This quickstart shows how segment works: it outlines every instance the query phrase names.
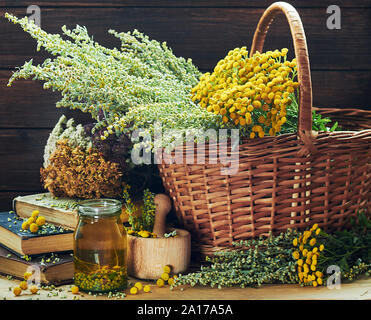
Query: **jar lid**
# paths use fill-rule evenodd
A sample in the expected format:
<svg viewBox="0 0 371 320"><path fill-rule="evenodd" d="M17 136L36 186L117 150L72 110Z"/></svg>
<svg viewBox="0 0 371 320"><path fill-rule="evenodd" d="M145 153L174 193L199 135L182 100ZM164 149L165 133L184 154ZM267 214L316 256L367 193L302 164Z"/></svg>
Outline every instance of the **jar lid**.
<svg viewBox="0 0 371 320"><path fill-rule="evenodd" d="M79 203L78 208L79 215L88 216L110 216L115 215L121 213L122 204L121 201L113 199L94 199L90 200L84 200Z"/></svg>

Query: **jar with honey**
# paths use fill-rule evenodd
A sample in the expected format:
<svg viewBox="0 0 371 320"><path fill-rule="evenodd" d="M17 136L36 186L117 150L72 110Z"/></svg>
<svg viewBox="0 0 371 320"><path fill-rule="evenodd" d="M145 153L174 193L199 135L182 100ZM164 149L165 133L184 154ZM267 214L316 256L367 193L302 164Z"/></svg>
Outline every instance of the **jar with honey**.
<svg viewBox="0 0 371 320"><path fill-rule="evenodd" d="M80 202L78 207L79 221L74 234L74 282L82 291L97 292L112 292L126 288L127 284L127 239L126 232L120 218L121 210L122 205L120 201L111 199L98 199L96 200L88 200Z"/></svg>

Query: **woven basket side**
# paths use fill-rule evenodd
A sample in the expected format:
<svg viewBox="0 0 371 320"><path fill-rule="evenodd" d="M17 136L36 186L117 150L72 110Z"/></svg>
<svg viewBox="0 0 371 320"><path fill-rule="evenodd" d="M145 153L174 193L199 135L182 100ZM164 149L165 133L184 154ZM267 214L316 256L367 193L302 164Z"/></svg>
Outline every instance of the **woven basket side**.
<svg viewBox="0 0 371 320"><path fill-rule="evenodd" d="M289 228L302 229L310 227L314 223L318 223L324 230L331 231L340 229L348 224L351 217L364 208L371 214L371 129L358 132L346 132L320 133L315 141L319 152L318 156L302 157L297 156L300 149L296 135L292 134L245 141L240 147L240 161L238 175L226 176L220 174L221 165L208 165L208 157L204 165L160 165L160 173L174 202L175 207L184 226L192 232L194 238L199 244L210 248L230 246L233 241L267 235L271 232L275 233L284 232Z"/></svg>

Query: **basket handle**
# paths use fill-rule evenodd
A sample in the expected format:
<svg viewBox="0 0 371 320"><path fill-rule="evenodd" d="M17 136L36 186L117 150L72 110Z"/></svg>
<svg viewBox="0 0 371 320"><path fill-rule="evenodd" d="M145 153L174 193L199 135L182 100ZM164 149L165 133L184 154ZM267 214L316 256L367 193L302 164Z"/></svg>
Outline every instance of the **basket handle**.
<svg viewBox="0 0 371 320"><path fill-rule="evenodd" d="M299 14L293 6L285 2L275 2L267 8L260 19L255 32L250 52L250 57L257 51L262 53L264 43L269 27L275 16L279 13L284 13L289 24L291 33L293 39L295 54L297 62L298 74L298 80L300 84L299 90L300 94L299 99L299 110L298 133L306 148L312 153L316 153L316 149L312 142L313 133L312 132L312 88L310 66L306 39L304 29Z"/></svg>

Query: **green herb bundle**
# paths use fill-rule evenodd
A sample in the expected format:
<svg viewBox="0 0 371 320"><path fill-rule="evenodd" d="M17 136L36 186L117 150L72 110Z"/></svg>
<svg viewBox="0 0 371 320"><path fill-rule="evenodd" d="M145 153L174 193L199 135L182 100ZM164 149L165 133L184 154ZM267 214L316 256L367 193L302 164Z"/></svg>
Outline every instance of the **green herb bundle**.
<svg viewBox="0 0 371 320"><path fill-rule="evenodd" d="M295 261L292 257L294 249L292 245L293 238L298 237L298 232L293 230L290 230L277 236L270 235L269 237L235 242L232 249L217 252L211 257L206 258L210 265L202 266L200 271L179 276L176 280L174 286L178 286L188 284L192 286L199 285L207 285L220 288L224 287L235 286L245 287L252 286L259 286L265 283L298 283L298 277L296 272Z"/></svg>
<svg viewBox="0 0 371 320"><path fill-rule="evenodd" d="M61 92L62 98L55 106L79 110L90 113L96 123L91 133L104 129L100 139L105 140L111 135L130 134L134 129L142 128L152 136L154 135L154 126L159 120L164 130L181 129L203 129L215 126L217 116L201 108L191 100L190 91L201 75L190 59L175 56L167 45L150 39L138 31L120 33L109 29L110 34L121 40L121 49L105 47L94 41L85 27L79 26L72 30L62 27L63 37L58 34L50 34L41 29L26 17L20 19L6 12L5 17L14 24L18 24L37 41L37 50L43 48L55 58L48 58L40 65L34 65L32 59L26 63L13 74L8 83L9 87L17 79L29 79L44 81L44 89L50 89Z"/></svg>
<svg viewBox="0 0 371 320"><path fill-rule="evenodd" d="M351 229L339 231L329 234L321 231L319 235L318 242L324 244L324 250L318 259L318 269L325 273L328 266L333 265L338 266L341 271L342 279L352 280L362 274L370 275L371 269L371 219L363 212L357 215L356 219L352 218L351 221Z"/></svg>
<svg viewBox="0 0 371 320"><path fill-rule="evenodd" d="M297 99L295 95L291 94L290 96L292 103L287 106L287 119L286 124L282 125L280 134L288 133L292 133L297 131L298 123L299 107ZM333 121L328 117L324 117L313 109L312 114L312 130L316 131L333 132L341 129L337 122L336 122L329 126Z"/></svg>

